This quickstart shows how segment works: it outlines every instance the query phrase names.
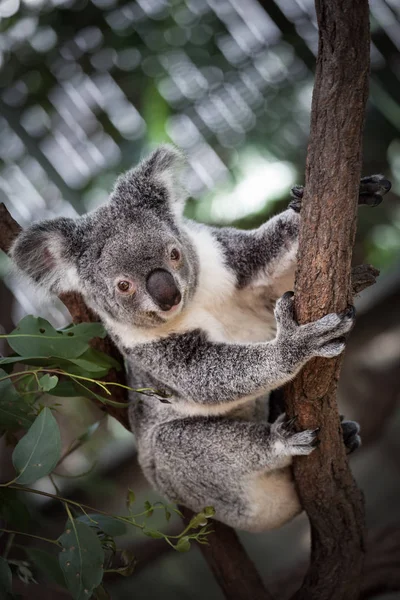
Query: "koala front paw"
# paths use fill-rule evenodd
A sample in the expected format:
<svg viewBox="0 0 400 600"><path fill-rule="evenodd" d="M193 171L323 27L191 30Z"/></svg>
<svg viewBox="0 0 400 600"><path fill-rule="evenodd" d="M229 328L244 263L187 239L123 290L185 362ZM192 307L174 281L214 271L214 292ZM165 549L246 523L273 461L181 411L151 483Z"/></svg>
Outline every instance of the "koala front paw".
<svg viewBox="0 0 400 600"><path fill-rule="evenodd" d="M318 435L319 429L307 430L296 432L293 429L293 424L296 419L285 420L286 418L283 413L271 426L271 434L276 438L275 442L276 450L283 455L290 456L307 455L311 453L319 443Z"/></svg>
<svg viewBox="0 0 400 600"><path fill-rule="evenodd" d="M359 197L358 204L374 207L381 203L385 194L391 189L391 182L382 175L378 174L361 178L359 190ZM304 186L297 185L291 188L291 200L288 206L297 212L300 212L304 190Z"/></svg>
<svg viewBox="0 0 400 600"><path fill-rule="evenodd" d="M283 359L289 362L293 361L298 364L317 356L329 358L339 355L345 349L345 336L354 327L355 317L355 307L350 307L342 313L331 313L314 322L299 326L294 317L293 292L286 292L278 301L275 308L275 316L278 327L278 336L277 340L282 349Z"/></svg>
<svg viewBox="0 0 400 600"><path fill-rule="evenodd" d="M304 187L299 185L298 185L291 187L291 200L289 204L289 208L293 209L296 212L300 212L304 191Z"/></svg>
<svg viewBox="0 0 400 600"><path fill-rule="evenodd" d="M342 313L331 313L312 323L307 324L303 326L307 339L308 349L312 356L319 356L329 358L335 357L342 353L345 347L346 336L354 326L355 318L355 308L352 306Z"/></svg>

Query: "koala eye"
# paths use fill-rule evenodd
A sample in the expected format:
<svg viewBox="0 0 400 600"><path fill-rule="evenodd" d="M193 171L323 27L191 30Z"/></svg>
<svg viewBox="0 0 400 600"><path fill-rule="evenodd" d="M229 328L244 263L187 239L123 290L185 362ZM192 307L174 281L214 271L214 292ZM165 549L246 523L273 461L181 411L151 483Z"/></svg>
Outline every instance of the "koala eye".
<svg viewBox="0 0 400 600"><path fill-rule="evenodd" d="M121 280L117 282L117 288L119 292L125 295L132 294L133 294L135 290L134 286L132 282L128 280Z"/></svg>
<svg viewBox="0 0 400 600"><path fill-rule="evenodd" d="M170 253L170 259L175 262L180 260L181 256L180 252L177 248L173 248Z"/></svg>

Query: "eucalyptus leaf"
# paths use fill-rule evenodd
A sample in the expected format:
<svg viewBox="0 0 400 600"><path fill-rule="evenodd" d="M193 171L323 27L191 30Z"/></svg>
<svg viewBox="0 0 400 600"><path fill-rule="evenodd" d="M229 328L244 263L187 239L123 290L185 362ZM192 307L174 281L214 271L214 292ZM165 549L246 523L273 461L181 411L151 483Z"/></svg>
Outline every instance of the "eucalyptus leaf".
<svg viewBox="0 0 400 600"><path fill-rule="evenodd" d="M58 382L58 377L55 375L51 375L47 373L46 374L42 376L39 380L41 390L44 392L48 392L54 388L55 388Z"/></svg>
<svg viewBox="0 0 400 600"><path fill-rule="evenodd" d="M15 330L11 334L6 335L9 344L13 350L22 356L26 355L30 356L45 357L54 356L64 358L77 358L89 348L89 341L94 337L104 337L106 334L103 326L99 323L84 323L72 326L64 330L57 330L46 320L40 317L35 317L28 315L21 320Z"/></svg>
<svg viewBox="0 0 400 600"><path fill-rule="evenodd" d="M55 467L60 458L61 452L61 439L58 425L49 408L45 407L40 413L26 434L18 443L14 450L12 457L13 463L18 475L16 481L21 484L28 485L34 482L38 479L50 473Z"/></svg>
<svg viewBox="0 0 400 600"><path fill-rule="evenodd" d="M65 578L67 586L72 595L75 600L88 600L91 596L94 589L102 582L103 572L104 553L99 539L93 529L81 521L74 519L72 521L68 519L64 533L60 536L59 540L63 548L59 555L59 562Z"/></svg>
<svg viewBox="0 0 400 600"><path fill-rule="evenodd" d="M60 567L58 559L56 555L35 547L25 545L24 550L29 558L38 570L46 576L46 578L65 588L66 584L63 573Z"/></svg>
<svg viewBox="0 0 400 600"><path fill-rule="evenodd" d="M187 536L182 536L178 541L175 547L175 549L179 552L183 552L181 553L187 552L190 550L191 546L189 539Z"/></svg>
<svg viewBox="0 0 400 600"><path fill-rule="evenodd" d="M83 396L79 388L73 381L69 379L59 380L57 384L51 391L51 396L62 397L76 397Z"/></svg>
<svg viewBox="0 0 400 600"><path fill-rule="evenodd" d="M126 503L128 510L130 510L136 499L136 497L134 491L129 488L128 487L128 491L126 499Z"/></svg>
<svg viewBox="0 0 400 600"><path fill-rule="evenodd" d="M126 531L126 526L123 522L119 521L112 517L106 515L98 514L94 514L90 513L89 515L83 515L79 516L77 520L91 527L94 527L99 529L111 537L123 535Z"/></svg>
<svg viewBox="0 0 400 600"><path fill-rule="evenodd" d="M77 370L70 366L68 366L64 369L70 373L87 376L91 378L98 378L106 376L111 367L107 366L99 365L94 362L85 359L81 357L77 358L72 358L68 360L69 365L74 365L79 368Z"/></svg>
<svg viewBox="0 0 400 600"><path fill-rule="evenodd" d="M103 352L93 348L90 347L78 358L87 360L100 366L112 368L116 368L117 370L121 370L121 365L116 359L109 355Z"/></svg>
<svg viewBox="0 0 400 600"><path fill-rule="evenodd" d="M0 358L0 366L11 365L17 363L22 363L35 366L39 366L43 367L55 365L56 361L53 357L46 357L31 355L24 355L22 356L16 356L4 357Z"/></svg>
<svg viewBox="0 0 400 600"><path fill-rule="evenodd" d="M34 419L31 406L24 401L15 388L10 378L8 378L7 374L4 370L0 369L0 379L3 379L0 383L0 429L5 430L14 431L23 428L28 429L31 425ZM7 377L6 379L2 378Z"/></svg>
<svg viewBox="0 0 400 600"><path fill-rule="evenodd" d="M159 539L164 538L164 535L160 532L156 530L152 529L143 529L143 534L154 539Z"/></svg>
<svg viewBox="0 0 400 600"><path fill-rule="evenodd" d="M121 554L121 559L124 565L124 566L118 569L118 573L124 576L129 576L133 573L137 563L137 560L135 556L132 551L128 550L123 550Z"/></svg>
<svg viewBox="0 0 400 600"><path fill-rule="evenodd" d="M12 592L12 573L10 567L8 563L4 558L0 557L0 600L6 600Z"/></svg>

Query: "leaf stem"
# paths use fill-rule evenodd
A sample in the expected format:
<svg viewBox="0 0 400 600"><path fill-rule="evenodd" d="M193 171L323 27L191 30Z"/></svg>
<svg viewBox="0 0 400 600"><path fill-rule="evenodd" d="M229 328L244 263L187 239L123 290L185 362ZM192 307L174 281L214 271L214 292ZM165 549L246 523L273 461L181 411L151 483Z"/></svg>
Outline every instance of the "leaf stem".
<svg viewBox="0 0 400 600"><path fill-rule="evenodd" d="M55 545L60 546L59 542L57 540L43 537L31 534L24 532L0 528L1 533L2 532L7 533L15 535L21 535L36 539L50 543L54 544Z"/></svg>

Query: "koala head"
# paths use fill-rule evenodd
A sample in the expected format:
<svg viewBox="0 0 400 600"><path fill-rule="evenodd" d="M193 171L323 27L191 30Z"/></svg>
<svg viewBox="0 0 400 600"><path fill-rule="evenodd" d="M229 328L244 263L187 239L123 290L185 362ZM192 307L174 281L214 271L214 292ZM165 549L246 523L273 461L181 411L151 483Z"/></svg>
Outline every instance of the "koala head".
<svg viewBox="0 0 400 600"><path fill-rule="evenodd" d="M193 245L183 226L183 210L185 195L178 178L182 157L174 147L161 146L136 168L119 177L108 203L93 212L76 219L60 218L35 224L20 234L11 249L11 255L17 267L37 285L53 293L80 291L89 306L105 319L143 327L155 327L175 317L190 300L196 288L198 267L197 256Z"/></svg>

